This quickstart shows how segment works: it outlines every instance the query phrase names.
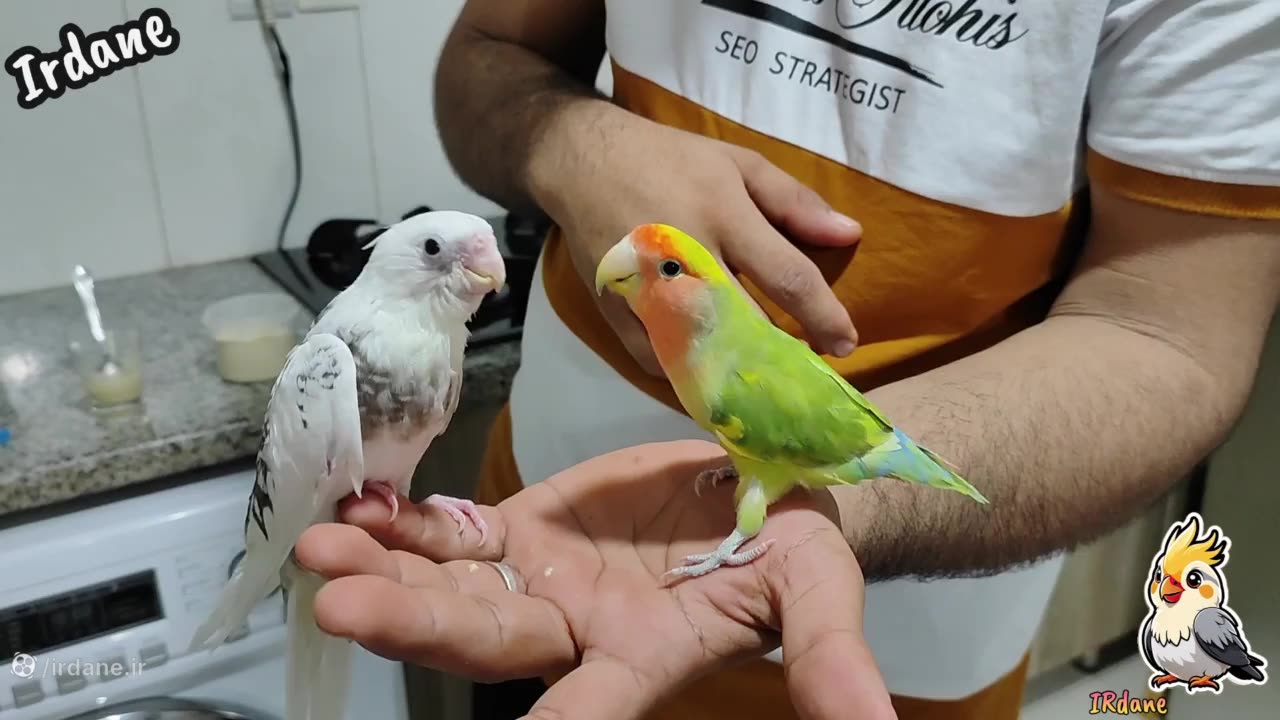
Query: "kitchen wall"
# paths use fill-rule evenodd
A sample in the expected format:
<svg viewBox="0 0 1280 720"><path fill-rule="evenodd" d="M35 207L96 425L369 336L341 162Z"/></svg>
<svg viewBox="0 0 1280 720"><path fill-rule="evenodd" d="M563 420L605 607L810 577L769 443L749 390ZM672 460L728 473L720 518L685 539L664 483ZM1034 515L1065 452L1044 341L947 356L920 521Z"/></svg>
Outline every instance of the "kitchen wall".
<svg viewBox="0 0 1280 720"><path fill-rule="evenodd" d="M1276 518L1280 505L1280 400L1280 314L1273 321L1266 351L1261 361L1254 390L1242 419L1211 461L1203 511L1206 522L1219 525L1231 540L1227 563L1221 568L1227 583L1227 603L1237 614L1253 652L1267 660L1267 682L1264 686L1225 687L1220 695L1201 693L1191 697L1172 697L1170 718L1181 720L1210 717L1233 718L1274 718L1280 703L1280 617L1280 580Z"/></svg>
<svg viewBox="0 0 1280 720"><path fill-rule="evenodd" d="M29 111L16 105L17 84L0 74L8 88L0 92L0 279L0 294L67 283L71 266L82 262L101 278L244 256L273 248L293 178L285 111L266 45L256 22L231 20L227 0L4 0L0 5L0 59L24 44L48 51L58 48L60 27L72 21L88 34L134 19L151 6L165 9L181 36L178 52L116 73ZM393 220L420 203L486 214L500 210L468 190L449 169L433 126L432 78L438 52L463 0L357 0L357 9L292 15L279 21L279 30L292 63L303 156L301 194L286 236L288 246L302 246L318 222L339 217Z"/></svg>

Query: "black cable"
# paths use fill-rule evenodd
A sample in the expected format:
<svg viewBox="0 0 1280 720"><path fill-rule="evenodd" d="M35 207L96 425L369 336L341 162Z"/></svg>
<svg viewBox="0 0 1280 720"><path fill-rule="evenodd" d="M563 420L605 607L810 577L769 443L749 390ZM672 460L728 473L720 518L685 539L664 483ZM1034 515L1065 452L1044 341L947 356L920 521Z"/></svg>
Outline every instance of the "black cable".
<svg viewBox="0 0 1280 720"><path fill-rule="evenodd" d="M266 28L279 62L279 77L285 104L290 133L294 163L294 182L289 201L278 231L277 244L278 251L283 251L287 227L295 208L299 196L302 172L300 139L296 109L293 94L290 62L274 24Z"/></svg>

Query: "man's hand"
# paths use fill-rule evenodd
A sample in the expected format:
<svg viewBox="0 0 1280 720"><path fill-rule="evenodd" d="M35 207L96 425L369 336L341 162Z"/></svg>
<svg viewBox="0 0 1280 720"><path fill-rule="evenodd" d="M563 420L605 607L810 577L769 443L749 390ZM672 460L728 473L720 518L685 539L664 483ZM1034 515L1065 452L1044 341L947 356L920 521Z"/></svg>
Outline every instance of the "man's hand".
<svg viewBox="0 0 1280 720"><path fill-rule="evenodd" d="M856 346L857 334L849 315L816 266L792 242L828 247L850 246L861 238L861 226L831 209L821 197L753 151L657 124L614 107L597 104L566 113L551 130L566 159L554 160L548 173L536 164L531 182L535 196L563 231L577 271L589 288L593 284L596 266L608 249L638 225L657 222L675 225L697 238L732 271L741 273L804 328L807 339L816 351L846 357ZM651 373L661 373L643 327L618 297L596 298L602 312L633 356Z"/></svg>
<svg viewBox="0 0 1280 720"><path fill-rule="evenodd" d="M341 518L352 525L329 524L311 528L296 547L300 563L332 579L316 597L316 619L326 632L355 640L377 654L484 681L540 676L560 678L540 700L530 717L575 720L637 718L688 681L783 646L788 686L802 718L894 718L887 691L862 635L863 585L858 565L829 514L833 509L825 494L799 495L776 505L761 535L777 539L777 551L757 562L663 588L659 576L686 554L707 549L734 523L729 488L695 498L692 480L699 471L723 465L723 452L713 444L691 441L635 447L592 459L525 490L497 506L480 508L491 530L483 547L472 527L460 536L454 522L433 507L405 505L392 525L384 504L350 499ZM508 591L499 573L483 560L502 561L518 573L518 593Z"/></svg>
<svg viewBox="0 0 1280 720"><path fill-rule="evenodd" d="M467 0L446 44L437 70L436 108L442 140L455 170L473 188L507 208L544 211L564 231L576 268L589 288L593 283L595 265L609 248L638 225L659 222L678 226L703 242L732 270L740 273L801 325L807 339L817 351L843 356L852 352L858 339L852 321L817 268L792 243L831 247L853 246L862 234L857 223L833 212L819 196L757 154L732 145L659 125L613 105L591 86L604 56L605 3L601 0ZM596 302L627 348L648 372L661 375L644 330L620 299L609 297Z"/></svg>

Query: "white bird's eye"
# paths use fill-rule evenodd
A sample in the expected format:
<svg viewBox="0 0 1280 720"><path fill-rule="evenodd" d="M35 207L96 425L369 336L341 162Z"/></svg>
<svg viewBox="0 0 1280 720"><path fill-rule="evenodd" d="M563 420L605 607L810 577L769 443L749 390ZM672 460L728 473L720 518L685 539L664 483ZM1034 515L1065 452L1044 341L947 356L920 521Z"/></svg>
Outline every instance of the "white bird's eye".
<svg viewBox="0 0 1280 720"><path fill-rule="evenodd" d="M439 240L434 237L430 237L425 241L424 250L428 256L433 256L438 254L441 248Z"/></svg>
<svg viewBox="0 0 1280 720"><path fill-rule="evenodd" d="M1202 573L1198 570L1192 570L1187 574L1186 581L1186 586L1191 589L1199 588L1203 581Z"/></svg>
<svg viewBox="0 0 1280 720"><path fill-rule="evenodd" d="M658 271L664 277L669 279L677 277L683 271L683 267L679 261L672 259L665 259L659 263Z"/></svg>

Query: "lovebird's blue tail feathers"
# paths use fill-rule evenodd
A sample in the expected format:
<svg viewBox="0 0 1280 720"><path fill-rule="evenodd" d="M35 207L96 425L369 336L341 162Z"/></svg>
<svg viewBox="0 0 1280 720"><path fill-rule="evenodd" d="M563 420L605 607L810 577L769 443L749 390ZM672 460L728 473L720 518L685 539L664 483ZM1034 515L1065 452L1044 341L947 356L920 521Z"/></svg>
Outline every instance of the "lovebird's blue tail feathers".
<svg viewBox="0 0 1280 720"><path fill-rule="evenodd" d="M931 451L918 445L901 431L895 428L890 439L868 452L856 461L857 469L864 479L880 477L892 478L958 492L982 504L988 504L988 500L971 484L959 475L955 467Z"/></svg>

